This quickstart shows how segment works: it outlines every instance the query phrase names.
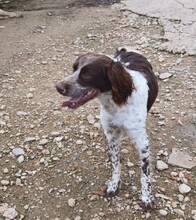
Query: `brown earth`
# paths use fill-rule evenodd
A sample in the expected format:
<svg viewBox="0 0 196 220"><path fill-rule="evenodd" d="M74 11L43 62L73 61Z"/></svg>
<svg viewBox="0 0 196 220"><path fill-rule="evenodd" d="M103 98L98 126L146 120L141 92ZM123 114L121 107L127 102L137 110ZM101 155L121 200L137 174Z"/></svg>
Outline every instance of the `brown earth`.
<svg viewBox="0 0 196 220"><path fill-rule="evenodd" d="M157 19L137 15L122 9L122 4L116 4L107 6L85 7L87 2L68 0L66 4L59 1L60 7L51 6L53 1L38 2L34 1L29 1L18 8L22 11L23 17L18 19L0 20L0 128L0 181L9 180L8 186L0 183L0 207L4 202L18 211L17 219L41 219L59 220L72 219L96 220L103 219L114 220L169 219L193 219L196 202L195 197L195 168L189 170L175 166L163 171L159 171L155 169L156 160L160 159L167 163L168 156L174 147L184 150L195 158L196 131L195 100L196 83L195 58L184 54L172 54L158 49L162 39L163 30ZM122 145L122 189L117 197L110 200L91 194L92 192L101 190L110 176L110 165L107 158L107 146L99 120L99 109L96 99L75 111L61 108L62 97L55 90L55 82L72 71L72 64L79 54L92 51L110 54L114 54L115 48L123 45L128 45L143 52L152 64L157 75L166 72L172 73L172 77L165 80L159 80L159 96L149 115L147 124L152 154L153 185L157 200L158 209L150 212L145 212L138 207L140 188L140 176L138 155L133 145L129 140L125 139ZM189 194L181 195L177 187L182 183L186 183L192 188ZM25 152L24 157L19 159L11 153L12 149L18 147L23 148ZM76 203L71 207L67 204L70 198L76 199ZM164 217L160 212L160 208L168 212ZM87 117L93 117L94 121L89 123ZM4 219L2 211L0 219Z"/></svg>

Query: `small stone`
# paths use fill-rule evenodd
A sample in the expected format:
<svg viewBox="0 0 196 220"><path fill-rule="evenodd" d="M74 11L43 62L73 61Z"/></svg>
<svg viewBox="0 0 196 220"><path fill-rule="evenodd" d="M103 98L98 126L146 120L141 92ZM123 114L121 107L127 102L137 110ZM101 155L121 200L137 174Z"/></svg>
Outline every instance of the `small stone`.
<svg viewBox="0 0 196 220"><path fill-rule="evenodd" d="M157 198L161 198L165 200L171 200L171 198L162 194L158 193L156 193L155 196Z"/></svg>
<svg viewBox="0 0 196 220"><path fill-rule="evenodd" d="M12 152L15 156L19 156L24 154L25 153L23 149L21 148L14 148L12 151Z"/></svg>
<svg viewBox="0 0 196 220"><path fill-rule="evenodd" d="M160 126L164 126L165 125L165 121L158 121L158 125Z"/></svg>
<svg viewBox="0 0 196 220"><path fill-rule="evenodd" d="M184 198L184 196L180 194L178 196L178 200L181 202L183 202Z"/></svg>
<svg viewBox="0 0 196 220"><path fill-rule="evenodd" d="M0 214L3 214L8 208L8 204L6 203L2 203L0 206Z"/></svg>
<svg viewBox="0 0 196 220"><path fill-rule="evenodd" d="M8 184L11 183L7 180L1 180L1 184L4 186L10 185Z"/></svg>
<svg viewBox="0 0 196 220"><path fill-rule="evenodd" d="M179 187L179 189L180 193L185 194L190 192L191 190L191 189L188 185L184 184L181 184Z"/></svg>
<svg viewBox="0 0 196 220"><path fill-rule="evenodd" d="M76 220L81 220L81 217L79 216L77 216L73 219Z"/></svg>
<svg viewBox="0 0 196 220"><path fill-rule="evenodd" d="M162 171L168 169L168 165L164 162L160 160L158 160L156 164L156 166L157 170Z"/></svg>
<svg viewBox="0 0 196 220"><path fill-rule="evenodd" d="M161 73L159 76L160 79L163 80L169 78L173 76L173 74L166 72L165 73Z"/></svg>
<svg viewBox="0 0 196 220"><path fill-rule="evenodd" d="M68 200L68 204L70 207L74 207L76 204L76 199L71 198Z"/></svg>
<svg viewBox="0 0 196 220"><path fill-rule="evenodd" d="M178 172L171 172L171 176L176 177L178 176Z"/></svg>
<svg viewBox="0 0 196 220"><path fill-rule="evenodd" d="M95 127L98 129L100 129L101 126L100 123L98 123L98 122L94 124L94 128Z"/></svg>
<svg viewBox="0 0 196 220"><path fill-rule="evenodd" d="M18 178L16 180L16 185L19 186L21 185L21 180L22 179Z"/></svg>
<svg viewBox="0 0 196 220"><path fill-rule="evenodd" d="M129 167L133 167L135 165L129 161L127 163L128 168Z"/></svg>
<svg viewBox="0 0 196 220"><path fill-rule="evenodd" d="M7 169L6 167L3 171L4 175L5 174L9 173L8 167Z"/></svg>
<svg viewBox="0 0 196 220"><path fill-rule="evenodd" d="M34 137L26 137L24 141L25 142L32 142L36 140L36 138Z"/></svg>
<svg viewBox="0 0 196 220"><path fill-rule="evenodd" d="M182 216L184 216L184 211L183 211L180 209L174 209L173 211L179 215Z"/></svg>
<svg viewBox="0 0 196 220"><path fill-rule="evenodd" d="M32 93L28 93L26 96L28 99L32 99L34 97Z"/></svg>
<svg viewBox="0 0 196 220"><path fill-rule="evenodd" d="M60 134L60 132L56 131L52 132L51 131L51 136L54 137L58 137Z"/></svg>
<svg viewBox="0 0 196 220"><path fill-rule="evenodd" d="M43 151L43 146L37 145L39 146L36 146L37 149L41 151L42 149Z"/></svg>
<svg viewBox="0 0 196 220"><path fill-rule="evenodd" d="M128 154L130 152L126 149L122 149L121 152L121 153Z"/></svg>
<svg viewBox="0 0 196 220"><path fill-rule="evenodd" d="M160 215L165 216L169 213L165 210L163 209L162 209L159 210Z"/></svg>
<svg viewBox="0 0 196 220"><path fill-rule="evenodd" d="M20 163L24 162L24 156L22 155L20 156L19 156L17 160L18 160L19 164Z"/></svg>
<svg viewBox="0 0 196 220"><path fill-rule="evenodd" d="M89 115L88 114L87 119L89 123L90 124L94 124L95 122L95 117L93 115Z"/></svg>
<svg viewBox="0 0 196 220"><path fill-rule="evenodd" d="M47 63L47 61L42 61L41 63L44 65L48 64Z"/></svg>
<svg viewBox="0 0 196 220"><path fill-rule="evenodd" d="M62 141L64 137L62 136L57 136L59 137L55 137L54 139L57 143L58 142Z"/></svg>
<svg viewBox="0 0 196 220"><path fill-rule="evenodd" d="M25 208L23 209L28 210L30 206L28 204L23 207Z"/></svg>
<svg viewBox="0 0 196 220"><path fill-rule="evenodd" d="M33 92L36 91L36 88L31 87L30 89L29 87L29 92Z"/></svg>
<svg viewBox="0 0 196 220"><path fill-rule="evenodd" d="M94 201L100 198L98 197L100 196L94 195L92 195L90 199L90 201Z"/></svg>
<svg viewBox="0 0 196 220"><path fill-rule="evenodd" d="M27 116L28 114L28 113L23 111L19 111L15 114L18 116Z"/></svg>
<svg viewBox="0 0 196 220"><path fill-rule="evenodd" d="M41 163L39 164L43 164L45 162L45 158L41 158L39 162Z"/></svg>
<svg viewBox="0 0 196 220"><path fill-rule="evenodd" d="M58 147L59 148L63 148L64 146L65 145L61 142L56 142L56 143Z"/></svg>
<svg viewBox="0 0 196 220"><path fill-rule="evenodd" d="M191 213L193 215L192 218L194 220L196 220L196 210L192 210Z"/></svg>
<svg viewBox="0 0 196 220"><path fill-rule="evenodd" d="M47 144L49 142L48 139L41 139L39 143L39 145L43 145L42 146Z"/></svg>
<svg viewBox="0 0 196 220"><path fill-rule="evenodd" d="M77 139L76 144L79 145L83 144L83 141L82 140L78 140Z"/></svg>
<svg viewBox="0 0 196 220"><path fill-rule="evenodd" d="M190 199L187 195L184 199L184 202L190 202Z"/></svg>
<svg viewBox="0 0 196 220"><path fill-rule="evenodd" d="M14 209L16 208L9 208L4 212L3 217L4 217L8 220L10 220L14 219L18 216L18 212Z"/></svg>

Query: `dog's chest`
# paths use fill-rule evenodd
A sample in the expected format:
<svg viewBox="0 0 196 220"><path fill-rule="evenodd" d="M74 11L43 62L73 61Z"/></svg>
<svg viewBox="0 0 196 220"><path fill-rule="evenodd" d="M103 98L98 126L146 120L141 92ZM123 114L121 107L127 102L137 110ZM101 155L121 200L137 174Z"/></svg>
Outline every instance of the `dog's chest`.
<svg viewBox="0 0 196 220"><path fill-rule="evenodd" d="M142 123L145 123L145 117L141 117L141 113L136 110L137 109L133 107L135 106L131 106L127 107L123 107L118 109L113 108L105 110L103 107L101 110L101 115L103 126L105 123L111 126L115 126L120 128L124 130L129 129L133 129L138 126Z"/></svg>

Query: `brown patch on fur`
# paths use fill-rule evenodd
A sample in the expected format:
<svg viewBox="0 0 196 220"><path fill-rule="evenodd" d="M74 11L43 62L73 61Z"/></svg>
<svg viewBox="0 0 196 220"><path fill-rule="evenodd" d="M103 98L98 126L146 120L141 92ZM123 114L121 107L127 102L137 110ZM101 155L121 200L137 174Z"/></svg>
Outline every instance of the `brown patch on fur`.
<svg viewBox="0 0 196 220"><path fill-rule="evenodd" d="M108 76L111 83L112 89L112 96L115 103L120 106L124 104L126 104L128 97L131 96L132 93L135 88L133 82L132 78L129 73L125 70L121 63L112 61L109 72L108 71Z"/></svg>
<svg viewBox="0 0 196 220"><path fill-rule="evenodd" d="M123 48L119 51L116 51L115 57L121 56L120 57L120 61L122 61L124 63L128 63L130 64L125 66L128 68L128 69L137 71L143 74L147 81L149 89L148 100L147 106L147 110L149 111L155 100L157 96L158 92L158 85L156 77L153 71L152 65L151 65L145 57L140 54L133 52L127 52L125 48Z"/></svg>

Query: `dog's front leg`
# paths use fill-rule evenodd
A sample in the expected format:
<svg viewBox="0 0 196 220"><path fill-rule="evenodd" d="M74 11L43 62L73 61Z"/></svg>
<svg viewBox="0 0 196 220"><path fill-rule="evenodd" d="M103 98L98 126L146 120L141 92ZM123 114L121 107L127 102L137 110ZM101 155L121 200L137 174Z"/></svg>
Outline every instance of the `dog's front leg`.
<svg viewBox="0 0 196 220"><path fill-rule="evenodd" d="M107 185L107 187L105 191L105 195L110 197L115 196L118 192L120 181L121 168L120 163L119 147L122 137L122 133L120 129L116 127L112 126L107 126L103 128L108 141L109 158L111 162L112 170L112 179Z"/></svg>

